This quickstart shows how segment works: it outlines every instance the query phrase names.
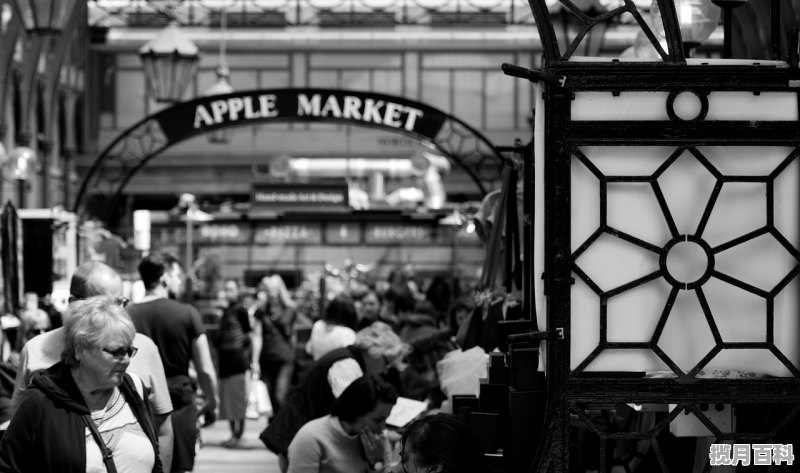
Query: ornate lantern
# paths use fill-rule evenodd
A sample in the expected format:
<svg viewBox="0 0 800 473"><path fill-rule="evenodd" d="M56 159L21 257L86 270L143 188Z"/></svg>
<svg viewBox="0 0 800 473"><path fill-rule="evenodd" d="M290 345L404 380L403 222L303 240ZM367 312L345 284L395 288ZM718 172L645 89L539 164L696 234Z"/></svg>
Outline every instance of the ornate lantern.
<svg viewBox="0 0 800 473"><path fill-rule="evenodd" d="M140 48L139 53L144 67L147 87L151 96L158 102L165 103L180 102L189 82L195 74L199 58L198 49L195 44L183 36L177 24L172 21L157 37Z"/></svg>

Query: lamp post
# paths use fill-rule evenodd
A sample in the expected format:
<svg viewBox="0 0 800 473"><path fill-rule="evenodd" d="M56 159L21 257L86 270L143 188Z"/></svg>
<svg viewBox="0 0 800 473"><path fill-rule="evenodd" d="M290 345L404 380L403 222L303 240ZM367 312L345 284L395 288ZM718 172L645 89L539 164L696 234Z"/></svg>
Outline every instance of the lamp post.
<svg viewBox="0 0 800 473"><path fill-rule="evenodd" d="M457 255L457 250L458 244L457 240L459 231L464 223L464 219L459 209L455 209L453 213L439 220L439 224L450 228L451 234L451 261L450 265L451 281L451 289L453 294L456 294L456 289L457 272L456 268L458 260Z"/></svg>
<svg viewBox="0 0 800 473"><path fill-rule="evenodd" d="M172 22L155 38L140 48L139 53L145 73L146 85L150 94L157 102L164 103L180 102L187 85L195 74L199 58L198 49L195 44L183 36L176 22Z"/></svg>
<svg viewBox="0 0 800 473"><path fill-rule="evenodd" d="M5 179L5 167L9 156L7 152L5 147L1 141L0 144L0 200L2 200L3 190L3 183Z"/></svg>
<svg viewBox="0 0 800 473"><path fill-rule="evenodd" d="M59 35L63 30L71 12L76 8L76 0L14 0L13 2L25 28L30 33L41 35Z"/></svg>
<svg viewBox="0 0 800 473"><path fill-rule="evenodd" d="M733 9L745 4L748 0L710 0L716 5L723 9L723 29L724 33L723 42L723 58L731 58L732 54L732 13Z"/></svg>
<svg viewBox="0 0 800 473"><path fill-rule="evenodd" d="M707 39L719 24L721 9L712 3L712 0L674 0L674 3L681 35L685 57L690 57L691 51ZM657 1L654 0L651 9L651 13L656 29L660 35L664 36L664 29Z"/></svg>
<svg viewBox="0 0 800 473"><path fill-rule="evenodd" d="M214 218L209 214L199 209L196 202L196 198L193 194L185 193L180 196L178 207L185 210L186 230L185 263L186 284L185 285L185 298L187 302L191 302L193 298L192 278L193 254L193 230L194 222L210 221Z"/></svg>
<svg viewBox="0 0 800 473"><path fill-rule="evenodd" d="M9 155L9 159L6 163L12 176L17 181L17 188L18 196L17 200L19 208L24 208L26 205L27 183L31 171L35 166L37 162L37 156L34 150L27 147L18 147L13 149Z"/></svg>

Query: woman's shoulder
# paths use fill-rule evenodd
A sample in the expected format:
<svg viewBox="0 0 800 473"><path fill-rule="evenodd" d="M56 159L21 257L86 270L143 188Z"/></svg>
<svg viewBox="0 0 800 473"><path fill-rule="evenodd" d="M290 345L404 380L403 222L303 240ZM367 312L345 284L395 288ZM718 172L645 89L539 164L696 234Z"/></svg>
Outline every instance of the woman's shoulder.
<svg viewBox="0 0 800 473"><path fill-rule="evenodd" d="M325 416L314 419L305 423L297 433L295 438L304 439L309 440L307 439L317 438L321 432L325 431L331 420L332 419L330 415L325 415Z"/></svg>
<svg viewBox="0 0 800 473"><path fill-rule="evenodd" d="M144 397L144 383L142 379L134 373L127 371L125 374L126 377L129 378L131 383L139 397L142 398Z"/></svg>
<svg viewBox="0 0 800 473"><path fill-rule="evenodd" d="M13 416L19 419L26 424L30 424L33 419L40 416L48 406L52 404L44 392L35 386L29 386L21 395L17 403L17 407Z"/></svg>

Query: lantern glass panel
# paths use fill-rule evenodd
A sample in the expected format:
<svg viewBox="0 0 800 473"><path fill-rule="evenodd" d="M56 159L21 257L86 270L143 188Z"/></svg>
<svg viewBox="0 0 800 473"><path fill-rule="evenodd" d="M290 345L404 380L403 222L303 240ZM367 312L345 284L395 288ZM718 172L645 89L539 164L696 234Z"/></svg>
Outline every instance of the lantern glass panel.
<svg viewBox="0 0 800 473"><path fill-rule="evenodd" d="M34 32L42 34L58 34L65 28L68 17L75 7L75 0L16 0L17 7L26 30L30 32Z"/></svg>
<svg viewBox="0 0 800 473"><path fill-rule="evenodd" d="M175 54L161 55L151 53L142 56L143 64L149 90L153 98L158 102L177 102L182 100L185 89L194 76L197 68L198 59L194 57L186 57Z"/></svg>

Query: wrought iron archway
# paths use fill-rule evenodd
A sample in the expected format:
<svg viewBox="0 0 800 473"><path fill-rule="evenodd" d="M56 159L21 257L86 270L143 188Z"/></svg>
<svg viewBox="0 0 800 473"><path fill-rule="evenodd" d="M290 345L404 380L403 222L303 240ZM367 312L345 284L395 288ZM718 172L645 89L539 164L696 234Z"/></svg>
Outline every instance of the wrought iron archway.
<svg viewBox="0 0 800 473"><path fill-rule="evenodd" d="M231 94L199 98L178 104L142 119L122 133L100 153L82 182L72 210L83 215L89 194L106 198L105 213L99 217L107 219L110 209L115 208L126 185L135 174L151 160L170 147L190 138L222 128L265 123L296 122L337 122L382 129L406 135L423 142L429 143L468 174L482 194L486 194L486 183L492 179L487 173L502 166L503 159L493 144L482 134L458 118L422 103L390 95L335 89L288 88L244 91Z"/></svg>

